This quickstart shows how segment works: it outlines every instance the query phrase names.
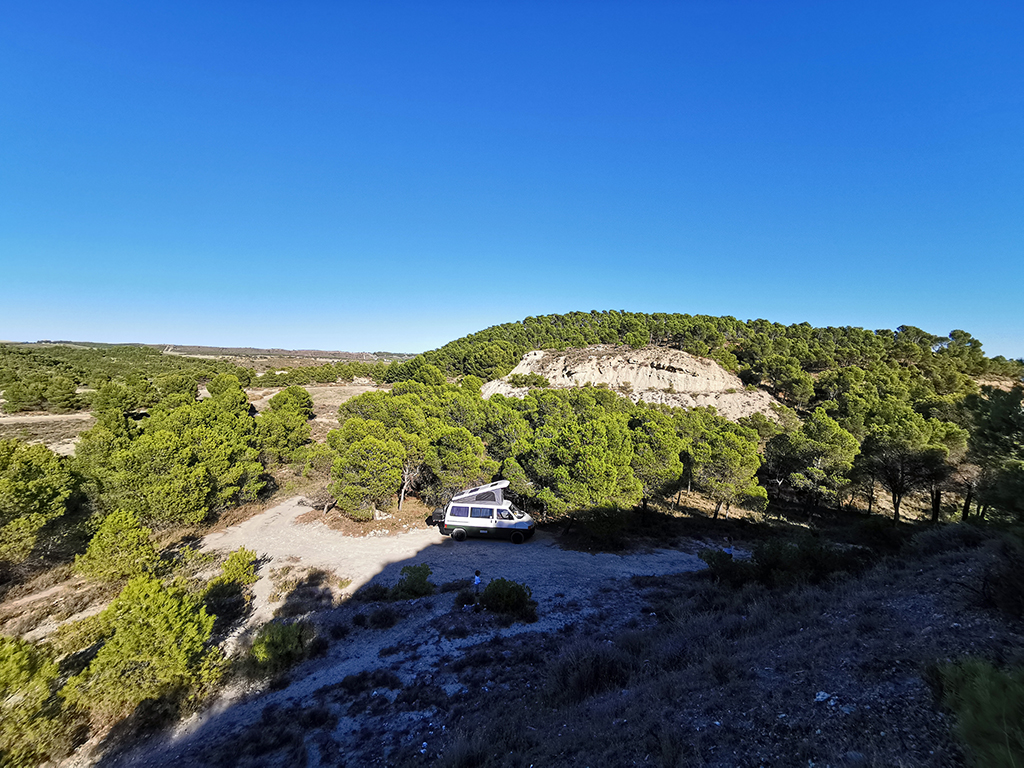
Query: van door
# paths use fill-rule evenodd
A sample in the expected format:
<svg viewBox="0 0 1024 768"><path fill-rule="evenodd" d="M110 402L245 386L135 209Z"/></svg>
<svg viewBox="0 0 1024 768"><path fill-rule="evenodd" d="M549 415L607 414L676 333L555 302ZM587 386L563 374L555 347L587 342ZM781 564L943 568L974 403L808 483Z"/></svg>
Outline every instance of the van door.
<svg viewBox="0 0 1024 768"><path fill-rule="evenodd" d="M495 534L505 537L509 537L516 526L516 521L511 511L506 509L498 508L495 512Z"/></svg>
<svg viewBox="0 0 1024 768"><path fill-rule="evenodd" d="M493 508L479 507L471 507L469 524L473 533L485 536L490 536L494 526Z"/></svg>

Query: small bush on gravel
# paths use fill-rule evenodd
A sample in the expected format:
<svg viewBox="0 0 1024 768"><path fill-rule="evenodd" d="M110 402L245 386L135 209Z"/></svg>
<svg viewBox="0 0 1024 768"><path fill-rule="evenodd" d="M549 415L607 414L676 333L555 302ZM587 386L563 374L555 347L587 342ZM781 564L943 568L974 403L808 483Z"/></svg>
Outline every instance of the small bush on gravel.
<svg viewBox="0 0 1024 768"><path fill-rule="evenodd" d="M203 594L203 600L209 612L213 614L223 623L231 623L244 615L252 598L251 590L247 589L259 579L256 573L257 554L253 551L241 548L232 552L223 566L222 574L209 582Z"/></svg>
<svg viewBox="0 0 1024 768"><path fill-rule="evenodd" d="M939 668L943 702L956 714L958 732L973 758L974 764L988 768L1018 768L1024 764L1024 666L1003 673L984 660L968 659L946 665Z"/></svg>
<svg viewBox="0 0 1024 768"><path fill-rule="evenodd" d="M402 577L399 581L390 591L389 598L393 600L400 600L413 599L434 594L437 586L428 580L432 571L427 563L404 566L401 571Z"/></svg>
<svg viewBox="0 0 1024 768"><path fill-rule="evenodd" d="M487 610L497 613L507 614L525 622L531 622L536 621L537 617L536 609L537 603L531 599L532 595L531 589L524 584L501 578L490 581L480 597L480 602Z"/></svg>
<svg viewBox="0 0 1024 768"><path fill-rule="evenodd" d="M258 673L272 675L277 675L304 658L315 636L315 631L312 625L307 622L300 622L288 624L272 622L263 626L258 632L250 650L250 656Z"/></svg>
<svg viewBox="0 0 1024 768"><path fill-rule="evenodd" d="M467 588L460 589L455 598L454 604L456 608L461 608L467 605L472 605L476 603L477 597L473 590L467 587Z"/></svg>

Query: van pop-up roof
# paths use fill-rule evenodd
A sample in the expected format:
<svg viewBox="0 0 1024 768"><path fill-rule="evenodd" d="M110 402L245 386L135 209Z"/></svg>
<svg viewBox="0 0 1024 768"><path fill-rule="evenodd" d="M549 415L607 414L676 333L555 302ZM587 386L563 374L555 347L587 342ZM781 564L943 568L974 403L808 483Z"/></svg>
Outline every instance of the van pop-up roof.
<svg viewBox="0 0 1024 768"><path fill-rule="evenodd" d="M462 491L455 495L452 499L452 503L459 502L463 503L476 501L481 502L488 502L502 504L504 500L502 490L510 485L508 480L502 480L496 482Z"/></svg>

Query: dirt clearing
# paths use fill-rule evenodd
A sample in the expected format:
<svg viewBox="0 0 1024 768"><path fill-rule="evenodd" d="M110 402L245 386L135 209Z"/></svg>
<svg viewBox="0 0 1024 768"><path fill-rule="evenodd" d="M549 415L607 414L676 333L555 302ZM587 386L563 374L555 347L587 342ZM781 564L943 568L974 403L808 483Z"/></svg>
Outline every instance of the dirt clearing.
<svg viewBox="0 0 1024 768"><path fill-rule="evenodd" d="M542 606L558 592L570 599L597 588L604 579L699 570L705 566L695 555L675 550L656 550L650 553L612 554L563 551L551 534L539 532L530 542L517 546L505 541L473 540L459 543L440 535L436 528L424 526L401 534L358 537L347 536L319 522L300 524L296 520L310 509L300 503L302 497L294 497L238 525L205 537L203 547L208 550L232 550L245 545L266 559L260 569L261 580L253 587L256 595L253 623L271 619L274 607L267 599L274 590L268 575L272 569L290 565L325 569L351 581L349 593L372 581L391 584L398 580L402 566L426 562L432 568L432 580L438 584L472 576L475 570L481 570L484 580L501 577L527 583Z"/></svg>
<svg viewBox="0 0 1024 768"><path fill-rule="evenodd" d="M18 414L12 415L0 414L0 439L16 438L27 443L41 443L56 453L62 455L73 455L80 434L93 426L95 419L90 413L70 413L68 414L36 414L32 415Z"/></svg>

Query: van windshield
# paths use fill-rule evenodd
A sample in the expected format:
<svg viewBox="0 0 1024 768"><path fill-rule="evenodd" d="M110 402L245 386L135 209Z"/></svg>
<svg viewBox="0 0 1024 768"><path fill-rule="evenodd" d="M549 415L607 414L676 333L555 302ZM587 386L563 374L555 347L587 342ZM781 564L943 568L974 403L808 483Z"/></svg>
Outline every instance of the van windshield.
<svg viewBox="0 0 1024 768"><path fill-rule="evenodd" d="M525 517L525 513L519 510L514 504L510 505L510 510L515 516L517 518L521 519Z"/></svg>

